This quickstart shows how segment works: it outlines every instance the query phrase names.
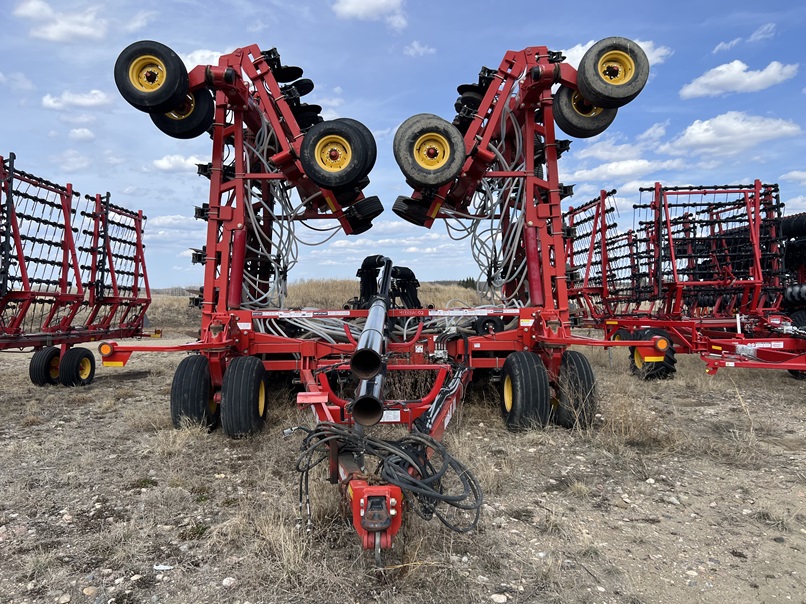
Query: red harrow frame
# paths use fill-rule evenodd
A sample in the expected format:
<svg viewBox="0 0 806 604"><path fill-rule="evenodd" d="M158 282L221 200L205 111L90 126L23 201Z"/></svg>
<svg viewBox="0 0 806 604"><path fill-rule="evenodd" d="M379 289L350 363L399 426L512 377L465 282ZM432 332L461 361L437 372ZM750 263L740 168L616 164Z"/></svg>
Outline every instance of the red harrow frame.
<svg viewBox="0 0 806 604"><path fill-rule="evenodd" d="M361 293L349 308L338 310L297 310L284 308L285 279L295 259L296 229L319 219L337 220L347 235L366 231L382 209L379 200L361 195L376 154L371 134L355 120L321 121L317 107L299 100L314 87L299 68L281 65L279 53L250 46L222 56L217 66L198 66L187 73L173 51L155 42L138 42L120 53L115 73L119 90L132 105L148 113L160 130L181 139L211 131L213 161L199 171L210 178L210 199L196 214L208 222L207 243L193 258L205 266L201 335L197 342L159 349L194 353L181 361L172 384L171 413L177 427L186 418L240 437L262 429L266 414L266 389L276 376L293 376L304 388L296 403L313 411L317 424L304 440L299 466L303 500L310 468L326 460L330 482L341 484L364 548L377 552L390 548L406 507L429 519L435 515L451 528L468 531L477 521L482 494L473 476L438 444L472 375L501 374L501 412L511 430L556 422L568 427L590 424L596 409L594 376L585 355L566 349L573 344L610 344L571 334L560 200L572 191L559 182L557 161L570 142L555 139L555 121L573 136L594 136L611 124L618 108L636 97L648 77L648 64L641 48L622 38L609 38L592 47L578 72L559 54L541 46L508 52L497 70L482 68L478 83L461 86L454 125L431 115L413 116L399 128L394 155L415 193L394 203L396 214L426 227L439 217L469 237L495 303L479 308L425 309L418 303L414 273L381 255L367 257L360 269ZM404 372L430 382L416 398L391 397L390 385ZM133 352L153 349L106 342L100 348L106 364L124 364ZM393 444L367 435L374 424L399 424L409 429L409 437ZM653 354L663 337L636 345L644 354ZM364 455L381 458L376 473L368 471ZM439 503L448 503L458 512L445 516ZM451 493L449 475L460 494Z"/></svg>
<svg viewBox="0 0 806 604"><path fill-rule="evenodd" d="M0 338L0 350L32 347L37 350L30 363L30 377L34 384L86 385L93 381L95 366L93 353L74 344L110 338L126 338L143 335L143 325L150 298L142 238L145 218L141 212L133 212L110 203L110 195L81 196L71 185L61 186L17 169L13 152L7 159L0 157Z"/></svg>
<svg viewBox="0 0 806 604"><path fill-rule="evenodd" d="M661 335L671 340L673 346L654 359L631 355L631 368L643 378L663 378L674 374L675 352L699 354L706 363L706 372L713 373L720 367L749 367L787 370L799 378L806 372L806 331L780 310L788 278L784 263L786 239L782 234L781 206L777 185L766 185L757 180L751 185L699 187L665 187L660 184L640 191L651 198L634 206L635 228L621 232L612 220L615 209L611 192L602 191L599 197L564 214L570 232L566 244L570 267L575 277L568 294L576 304L580 324L604 329L606 339L635 340Z"/></svg>

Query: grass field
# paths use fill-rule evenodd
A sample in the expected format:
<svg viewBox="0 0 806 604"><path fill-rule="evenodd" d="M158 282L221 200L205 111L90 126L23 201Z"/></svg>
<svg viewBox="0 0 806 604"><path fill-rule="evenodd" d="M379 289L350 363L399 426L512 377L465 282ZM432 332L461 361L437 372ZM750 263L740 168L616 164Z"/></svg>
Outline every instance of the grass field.
<svg viewBox="0 0 806 604"><path fill-rule="evenodd" d="M723 370L710 378L697 358L680 356L675 380L641 383L630 375L624 350L585 350L595 369L602 407L592 429L580 433L554 428L514 434L503 429L495 385L470 389L445 438L450 451L479 477L486 497L478 530L462 535L409 514L389 560L393 568L379 575L344 517L337 489L316 475L312 485L313 525L309 531L297 504L299 437L282 438L283 428L311 424L311 416L296 409L291 390L274 391L268 425L261 435L237 441L190 426L175 431L167 411L171 380L182 355L157 352L135 354L125 368L98 368L95 382L86 388L34 387L27 378L28 352L0 354L4 383L0 399L0 603L43 602L288 603L563 602L747 602L804 601L806 573L806 384L779 371ZM193 340L200 324L197 310L187 308L186 297L157 296L149 313L153 327L165 329L165 340L148 341L155 345ZM306 282L290 292L291 305L339 307L358 292L356 283ZM422 286L420 300L442 306L457 298L474 305L470 290Z"/></svg>

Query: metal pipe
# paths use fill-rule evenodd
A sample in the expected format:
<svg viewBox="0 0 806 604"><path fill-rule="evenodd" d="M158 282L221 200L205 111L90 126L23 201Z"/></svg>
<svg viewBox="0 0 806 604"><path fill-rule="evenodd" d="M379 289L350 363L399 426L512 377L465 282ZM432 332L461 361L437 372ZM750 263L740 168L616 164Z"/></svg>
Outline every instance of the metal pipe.
<svg viewBox="0 0 806 604"><path fill-rule="evenodd" d="M380 276L380 286L377 294L370 305L366 322L358 342L356 350L351 359L350 365L353 375L360 380L368 380L376 376L381 370L383 366L383 357L386 351L386 325L392 274L392 261L382 255L368 257L364 262L362 268L381 267Z"/></svg>
<svg viewBox="0 0 806 604"><path fill-rule="evenodd" d="M361 380L357 389L355 399L348 410L352 415L353 419L359 424L365 426L371 426L380 422L383 416L383 393L385 378L385 371L384 371L367 380Z"/></svg>

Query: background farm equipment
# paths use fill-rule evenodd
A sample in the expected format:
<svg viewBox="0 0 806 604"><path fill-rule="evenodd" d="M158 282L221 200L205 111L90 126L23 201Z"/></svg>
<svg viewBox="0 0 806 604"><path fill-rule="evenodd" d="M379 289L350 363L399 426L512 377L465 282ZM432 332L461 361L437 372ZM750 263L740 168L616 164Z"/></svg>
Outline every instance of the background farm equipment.
<svg viewBox="0 0 806 604"><path fill-rule="evenodd" d="M643 378L661 378L673 375L676 352L701 354L710 373L723 366L735 366L786 369L798 378L806 368L806 334L794 316L787 316L782 309L786 291L791 291L796 272L785 265L787 241L782 224L795 227L783 217L777 185L766 185L757 180L753 184L704 187L665 187L657 182L654 188L641 190L642 202L634 206L635 228L621 232L614 220L613 192L602 191L599 197L564 214L570 232L567 241L568 256L575 278L569 290L581 324L602 328L607 338L634 341L659 336L669 338L673 345L662 354L644 357L632 348L630 360L634 372Z"/></svg>
<svg viewBox="0 0 806 604"><path fill-rule="evenodd" d="M83 197L69 185L62 186L17 169L13 152L7 159L0 159L0 349L33 347L36 351L30 363L30 378L37 386L60 383L67 386L86 385L93 381L95 369L94 353L75 344L109 338L125 338L143 335L143 325L150 298L142 238L145 218L141 212L133 212L110 203L110 194Z"/></svg>
<svg viewBox="0 0 806 604"><path fill-rule="evenodd" d="M117 87L130 104L148 113L160 130L179 139L211 132L212 162L199 168L210 180L210 197L195 215L208 223L206 245L193 256L205 268L201 336L196 343L159 349L192 352L178 366L171 389L171 415L177 428L187 419L238 437L260 431L265 423L269 386L290 378L303 386L296 403L312 410L317 424L303 442L301 504L306 500L308 471L326 460L329 480L340 484L365 549L390 549L405 506L462 531L475 525L482 496L474 477L438 444L472 376L501 375L501 412L509 429L522 430L555 422L567 427L591 425L596 410L595 379L586 356L566 348L573 343L608 344L571 334L560 201L572 191L558 181L557 161L571 142L555 140L554 120L571 135L585 137L601 133L615 117L618 108L636 97L649 77L644 51L627 39L609 37L588 50L579 72L544 46L508 52L497 71L483 68L477 84L460 86L455 123L425 113L406 120L395 135L394 154L414 194L397 200L392 210L406 220L426 227L443 217L452 232L470 239L491 303L477 308L422 309L415 272L381 255L369 256L360 267L361 294L340 310L286 309L284 303L286 276L296 261L297 227L328 219L339 224L315 228L315 232L360 234L383 209L379 199L361 194L375 159L375 144L366 128L354 120L321 121L316 107L298 100L314 87L298 67L283 66L278 53L250 46L222 56L217 66L199 65L188 73L173 51L155 42L136 42L121 53L115 68ZM376 424L403 426L410 436L395 442L372 439L366 432ZM101 345L104 362L123 364L140 346ZM404 396L395 396L394 384L401 375L412 385ZM458 517L449 520L436 506L444 502L456 508ZM638 346L653 350L667 340L657 338ZM365 457L379 458L375 472Z"/></svg>

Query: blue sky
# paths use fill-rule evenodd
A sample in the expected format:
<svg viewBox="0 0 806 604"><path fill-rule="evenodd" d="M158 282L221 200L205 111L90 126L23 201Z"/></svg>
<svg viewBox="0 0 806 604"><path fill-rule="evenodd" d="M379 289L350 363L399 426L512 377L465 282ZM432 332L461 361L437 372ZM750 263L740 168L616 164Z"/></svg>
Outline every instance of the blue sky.
<svg viewBox="0 0 806 604"><path fill-rule="evenodd" d="M205 223L193 219L193 207L207 200L207 180L196 175L194 163L210 160L210 140L203 136L188 142L161 135L146 115L133 109L117 94L112 67L120 51L134 40L152 39L170 46L191 65L217 62L217 54L251 44L278 49L285 64L300 65L317 86L305 100L323 105L325 118L350 117L364 122L375 134L379 156L365 194L379 196L387 209L370 231L356 237L337 236L325 246L303 248L289 281L326 277L352 278L364 256L380 252L413 269L421 281L478 275L466 242L451 242L441 224L428 231L398 220L390 210L396 196L410 193L392 157L392 138L398 125L412 114L426 112L452 119L457 85L475 80L481 66L497 67L506 50L539 45L563 51L574 64L593 41L616 35L640 41L651 61L651 77L640 97L620 110L614 124L599 137L575 141L560 162L561 181L576 184L576 195L567 202L579 205L604 189L619 189L620 223L632 225L630 208L640 188L658 181L668 185L779 182L788 215L806 209L806 3L791 0L769 3L726 1L660 3L627 1L558 3L465 1L460 3L407 0L266 0L262 2L193 0L85 1L3 0L0 49L0 154L16 153L19 168L61 183L72 182L81 193L111 192L114 203L146 212L147 263L152 287L200 284L201 267L191 265L188 249L204 244Z"/></svg>

